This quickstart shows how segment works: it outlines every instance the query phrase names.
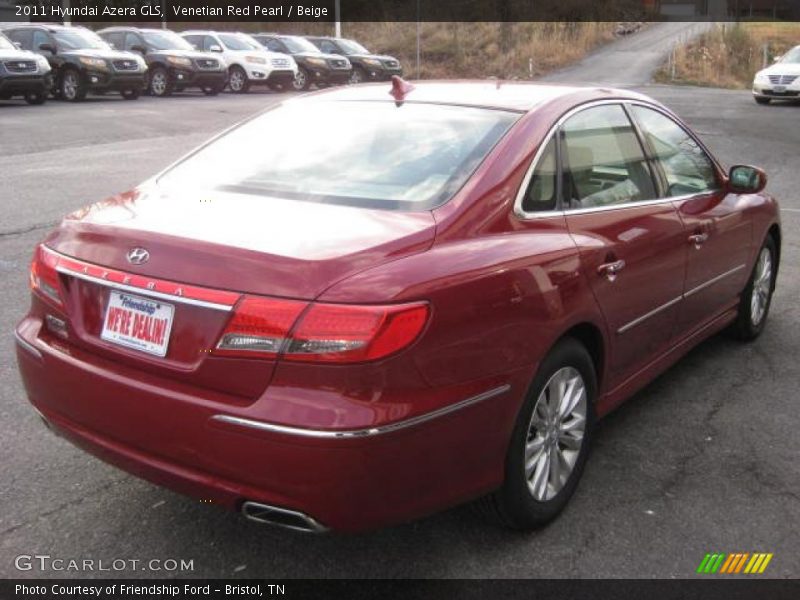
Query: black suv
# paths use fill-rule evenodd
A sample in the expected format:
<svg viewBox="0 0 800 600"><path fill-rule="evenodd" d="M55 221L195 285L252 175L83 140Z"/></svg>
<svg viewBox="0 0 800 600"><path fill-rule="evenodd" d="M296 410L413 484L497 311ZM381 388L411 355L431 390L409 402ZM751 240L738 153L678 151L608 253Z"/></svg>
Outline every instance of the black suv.
<svg viewBox="0 0 800 600"><path fill-rule="evenodd" d="M20 50L7 38L0 33L0 99L6 100L16 96L22 96L30 104L43 104L46 100L51 85L50 78L51 69L47 61L38 55Z"/></svg>
<svg viewBox="0 0 800 600"><path fill-rule="evenodd" d="M44 24L40 25L11 25L3 31L7 37L24 49L43 55L49 62L53 71L53 94L67 101L82 101L90 91L97 92L119 91L125 99L134 100L140 96L145 82L146 66L142 58L132 53L115 51L95 33L83 27Z"/></svg>
<svg viewBox="0 0 800 600"><path fill-rule="evenodd" d="M353 69L349 59L339 54L326 54L305 38L298 36L262 33L251 36L270 51L288 54L292 55L298 66L298 72L292 85L297 91L306 90L313 84L321 88L329 85L347 83L351 78Z"/></svg>
<svg viewBox="0 0 800 600"><path fill-rule="evenodd" d="M362 45L352 40L342 38L306 36L306 38L323 52L329 54L338 54L346 56L352 64L353 68L350 83L360 83L366 81L388 81L395 75L402 76L403 72L399 62L395 57L380 55L374 55Z"/></svg>
<svg viewBox="0 0 800 600"><path fill-rule="evenodd" d="M153 96L164 97L191 87L199 88L207 95L218 95L227 84L227 68L222 60L210 53L197 51L187 41L177 34L169 30L125 27L114 27L97 31L99 35L114 48L139 53L145 58L148 68L146 89Z"/></svg>

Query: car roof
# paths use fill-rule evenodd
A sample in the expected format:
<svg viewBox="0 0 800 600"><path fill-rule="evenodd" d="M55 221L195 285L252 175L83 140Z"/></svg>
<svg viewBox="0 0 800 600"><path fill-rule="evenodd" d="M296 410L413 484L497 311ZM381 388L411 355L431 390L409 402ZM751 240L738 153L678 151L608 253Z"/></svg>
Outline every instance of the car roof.
<svg viewBox="0 0 800 600"><path fill-rule="evenodd" d="M97 33L106 32L132 31L137 32L151 32L172 31L159 28L145 28L130 26L113 26L98 30Z"/></svg>
<svg viewBox="0 0 800 600"><path fill-rule="evenodd" d="M607 88L554 85L526 82L486 81L436 81L414 82L414 89L407 94L406 102L465 106L526 112L546 103L562 100L567 104L577 104L594 100L613 99L643 100L650 103L654 102L645 96L631 91ZM338 88L297 98L297 101L316 98L330 100L353 101L394 101L390 94L392 83L377 83Z"/></svg>
<svg viewBox="0 0 800 600"><path fill-rule="evenodd" d="M3 23L1 27L3 30L18 29L45 29L49 31L56 31L70 29L77 29L88 30L89 28L80 25L66 26L55 23Z"/></svg>

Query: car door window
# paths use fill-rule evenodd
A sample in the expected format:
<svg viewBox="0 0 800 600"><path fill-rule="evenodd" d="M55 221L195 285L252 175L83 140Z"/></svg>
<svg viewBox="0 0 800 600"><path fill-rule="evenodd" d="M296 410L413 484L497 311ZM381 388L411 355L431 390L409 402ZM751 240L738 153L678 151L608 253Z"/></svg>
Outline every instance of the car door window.
<svg viewBox="0 0 800 600"><path fill-rule="evenodd" d="M222 48L226 48L221 42L216 40L214 37L206 35L203 39L203 50L207 51L211 51L212 46L217 46Z"/></svg>
<svg viewBox="0 0 800 600"><path fill-rule="evenodd" d="M561 130L565 178L564 202L567 208L591 208L656 199L657 195L651 171L636 132L621 105L604 105L587 109L568 119Z"/></svg>
<svg viewBox="0 0 800 600"><path fill-rule="evenodd" d="M634 104L631 110L640 126L647 144L663 169L667 185L667 196L671 197L703 193L715 190L719 187L713 162L700 145L683 128L670 118L658 111Z"/></svg>
<svg viewBox="0 0 800 600"><path fill-rule="evenodd" d="M138 35L131 33L127 33L125 36L125 42L124 49L128 51L132 50L134 46L144 47L144 43L142 39Z"/></svg>
<svg viewBox="0 0 800 600"><path fill-rule="evenodd" d="M555 140L551 138L542 152L535 167L522 202L522 208L524 212L537 212L555 210L557 203L557 165Z"/></svg>
<svg viewBox="0 0 800 600"><path fill-rule="evenodd" d="M32 47L34 51L40 51L39 49L42 44L53 45L52 41L46 32L39 30L35 30L33 33Z"/></svg>

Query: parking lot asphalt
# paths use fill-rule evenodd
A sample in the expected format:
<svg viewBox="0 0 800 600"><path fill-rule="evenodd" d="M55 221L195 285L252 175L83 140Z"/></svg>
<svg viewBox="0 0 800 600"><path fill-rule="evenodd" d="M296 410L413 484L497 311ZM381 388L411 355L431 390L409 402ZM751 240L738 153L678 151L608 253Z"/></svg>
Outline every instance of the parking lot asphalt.
<svg viewBox="0 0 800 600"><path fill-rule="evenodd" d="M796 184L800 166L799 106L756 106L747 92L645 85L638 88L665 102L688 120L724 162L761 164L771 177L768 190L782 200L784 236L781 270L767 330L757 342L743 346L720 335L708 341L601 423L586 474L571 504L558 520L540 532L521 536L486 524L463 506L416 522L361 535L310 536L258 526L234 514L146 483L106 465L47 432L28 405L16 369L11 331L28 306L27 271L32 249L62 214L138 183L217 132L283 97L269 92L208 98L199 95L125 102L109 95L76 106L53 102L41 108L9 103L0 107L0 323L4 338L0 350L0 577L157 577L162 575L204 577L691 577L706 552L774 552L766 577L797 577L800 552L800 421L797 384L800 379L800 268L800 203ZM173 573L135 570L100 572L16 571L13 560L22 554L81 559L180 559L193 561L194 571Z"/></svg>

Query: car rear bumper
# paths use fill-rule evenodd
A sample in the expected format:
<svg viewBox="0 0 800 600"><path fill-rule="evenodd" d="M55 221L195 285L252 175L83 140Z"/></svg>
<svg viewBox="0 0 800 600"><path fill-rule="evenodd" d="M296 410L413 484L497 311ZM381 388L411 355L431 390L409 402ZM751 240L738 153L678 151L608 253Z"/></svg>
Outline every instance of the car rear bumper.
<svg viewBox="0 0 800 600"><path fill-rule="evenodd" d="M465 398L448 409L378 426L346 430L328 430L273 424L262 410L266 402L238 408L209 394L193 394L190 389L97 357L42 331L41 320L28 316L17 329L17 357L22 378L31 403L61 435L92 454L135 475L193 497L240 511L245 502L258 502L306 514L323 527L347 532L368 529L420 517L490 491L502 482L506 446L527 380L521 373L507 379L483 383L487 390Z"/></svg>

